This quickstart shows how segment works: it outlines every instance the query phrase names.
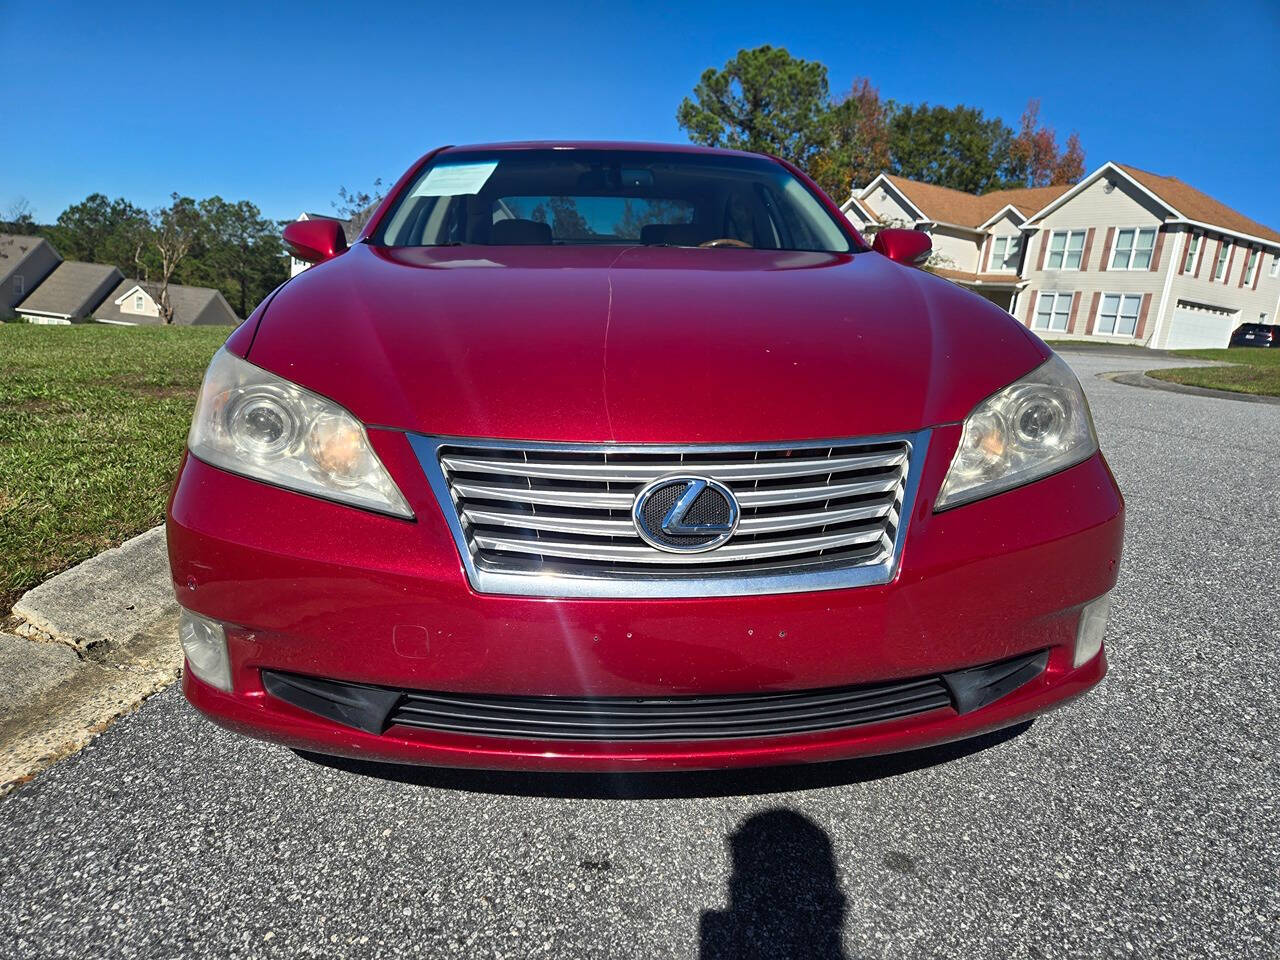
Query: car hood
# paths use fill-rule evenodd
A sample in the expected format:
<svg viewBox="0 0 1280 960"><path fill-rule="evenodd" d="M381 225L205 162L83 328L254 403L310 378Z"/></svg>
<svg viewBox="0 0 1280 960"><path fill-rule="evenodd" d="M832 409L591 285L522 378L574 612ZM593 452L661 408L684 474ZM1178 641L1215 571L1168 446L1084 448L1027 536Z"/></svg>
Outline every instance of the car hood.
<svg viewBox="0 0 1280 960"><path fill-rule="evenodd" d="M286 283L264 312L249 353L250 361L340 403L368 424L440 435L589 442L738 442L831 438L905 432L962 419L978 401L1042 363L1048 351L999 308L936 277L892 263L878 254L834 255L802 252L642 247L467 247L388 249L360 245Z"/></svg>

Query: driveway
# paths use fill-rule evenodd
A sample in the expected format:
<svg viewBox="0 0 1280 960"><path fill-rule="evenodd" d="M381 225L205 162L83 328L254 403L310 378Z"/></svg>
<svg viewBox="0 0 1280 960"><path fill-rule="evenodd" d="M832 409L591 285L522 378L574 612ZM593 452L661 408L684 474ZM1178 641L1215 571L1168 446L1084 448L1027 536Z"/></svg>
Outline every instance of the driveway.
<svg viewBox="0 0 1280 960"><path fill-rule="evenodd" d="M1275 957L1280 949L1280 701L1274 681L1280 673L1280 454L1280 408L1137 389L1096 378L1099 371L1137 368L1133 357L1070 355L1090 394L1102 442L1129 501L1128 544L1109 634L1111 675L1095 693L1022 729L944 749L820 768L667 778L543 777L330 766L224 732L194 715L174 687L0 804L0 956L231 957L501 956L691 958L768 957Z"/></svg>

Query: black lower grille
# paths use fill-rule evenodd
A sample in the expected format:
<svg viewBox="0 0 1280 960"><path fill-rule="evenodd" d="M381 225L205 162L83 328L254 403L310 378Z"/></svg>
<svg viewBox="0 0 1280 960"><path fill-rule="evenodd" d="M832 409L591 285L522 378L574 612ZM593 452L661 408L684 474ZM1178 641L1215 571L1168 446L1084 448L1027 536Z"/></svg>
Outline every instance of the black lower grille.
<svg viewBox="0 0 1280 960"><path fill-rule="evenodd" d="M796 693L730 696L638 698L485 697L432 694L408 694L390 716L390 723L442 731L472 733L527 739L628 741L654 741L755 738L839 728L895 718L951 705L951 698L940 678L888 685Z"/></svg>
<svg viewBox="0 0 1280 960"><path fill-rule="evenodd" d="M953 673L880 684L790 692L707 696L607 697L506 696L414 691L320 679L264 670L263 684L270 695L342 724L380 734L394 725L445 732L534 740L611 741L723 740L766 737L839 729L949 708L963 714L990 703L1039 675L1048 661L1046 651Z"/></svg>

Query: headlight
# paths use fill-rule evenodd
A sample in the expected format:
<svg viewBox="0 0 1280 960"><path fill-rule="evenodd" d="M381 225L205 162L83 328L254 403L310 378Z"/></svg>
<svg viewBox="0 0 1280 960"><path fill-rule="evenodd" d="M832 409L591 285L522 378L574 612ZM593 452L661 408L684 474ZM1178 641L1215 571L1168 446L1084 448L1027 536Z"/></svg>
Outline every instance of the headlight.
<svg viewBox="0 0 1280 960"><path fill-rule="evenodd" d="M213 466L283 487L404 518L414 514L372 448L362 424L340 406L220 349L215 355L206 374L188 438L190 452Z"/></svg>
<svg viewBox="0 0 1280 960"><path fill-rule="evenodd" d="M1078 381L1066 362L1055 354L1030 374L983 401L965 419L962 437L934 508L940 511L1034 481L1087 459L1099 449L1088 405Z"/></svg>

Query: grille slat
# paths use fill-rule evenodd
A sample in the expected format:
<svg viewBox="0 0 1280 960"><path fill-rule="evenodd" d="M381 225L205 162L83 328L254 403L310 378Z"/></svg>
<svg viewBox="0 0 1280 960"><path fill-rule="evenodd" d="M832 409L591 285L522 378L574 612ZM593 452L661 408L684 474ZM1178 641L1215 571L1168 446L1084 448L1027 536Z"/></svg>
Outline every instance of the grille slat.
<svg viewBox="0 0 1280 960"><path fill-rule="evenodd" d="M917 436L744 446L628 446L413 438L452 525L473 585L483 591L539 595L641 596L708 596L761 589L780 592L804 588L803 577L822 576L817 588L887 581L901 540L899 525L914 485L908 481L928 437ZM638 492L651 481L678 476L703 477L725 485L740 507L738 526L725 544L701 552L683 553L660 549L638 535L632 515Z"/></svg>
<svg viewBox="0 0 1280 960"><path fill-rule="evenodd" d="M896 467L905 462L905 450L881 454L854 455L808 460L784 460L735 462L660 462L651 464L600 462L564 462L529 460L521 461L445 455L441 461L446 472L492 474L556 480L633 482L642 484L657 479L683 467L689 467L725 483L733 481L811 476L815 474Z"/></svg>
<svg viewBox="0 0 1280 960"><path fill-rule="evenodd" d="M623 537L640 542L631 519L613 519L590 516L563 516L472 507L465 507L462 512L463 518L471 525L499 526L593 536ZM738 527L738 534L774 533L847 523L885 517L893 510L893 503L886 501L865 506L746 517Z"/></svg>
<svg viewBox="0 0 1280 960"><path fill-rule="evenodd" d="M874 543L881 539L882 534L879 528L845 533L771 541L740 543L732 542L705 554L675 554L665 553L643 544L597 542L578 542L540 538L535 540L476 533L473 539L479 548L486 551L504 551L587 560L672 565L706 565L709 561L719 563L733 561L762 559Z"/></svg>
<svg viewBox="0 0 1280 960"><path fill-rule="evenodd" d="M572 490L505 487L500 485L476 483L461 480L452 484L453 491L461 497L497 500L505 500L555 506L596 508L603 509L628 509L635 498L631 493L612 493L605 490Z"/></svg>

